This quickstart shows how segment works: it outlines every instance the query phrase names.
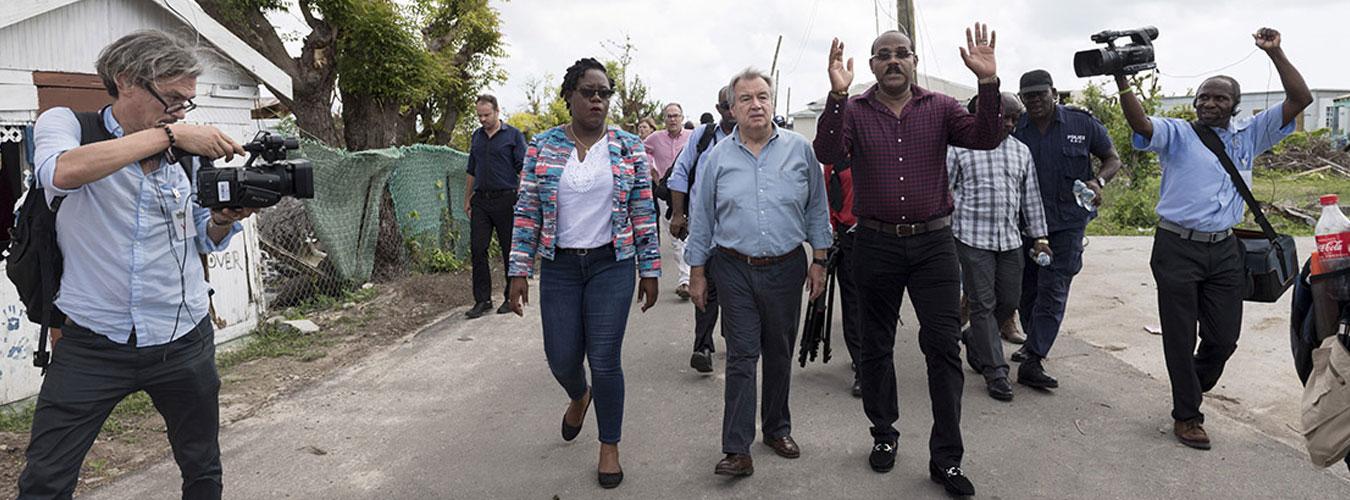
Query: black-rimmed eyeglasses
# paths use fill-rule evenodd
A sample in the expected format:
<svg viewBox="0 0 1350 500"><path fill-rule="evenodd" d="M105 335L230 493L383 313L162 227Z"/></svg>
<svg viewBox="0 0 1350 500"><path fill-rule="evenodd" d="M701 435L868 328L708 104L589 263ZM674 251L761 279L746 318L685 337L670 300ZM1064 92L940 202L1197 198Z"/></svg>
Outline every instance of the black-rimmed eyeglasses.
<svg viewBox="0 0 1350 500"><path fill-rule="evenodd" d="M163 105L165 114L174 114L178 112L189 112L196 109L197 105L189 98L180 103L171 105L149 84L143 86L150 95Z"/></svg>

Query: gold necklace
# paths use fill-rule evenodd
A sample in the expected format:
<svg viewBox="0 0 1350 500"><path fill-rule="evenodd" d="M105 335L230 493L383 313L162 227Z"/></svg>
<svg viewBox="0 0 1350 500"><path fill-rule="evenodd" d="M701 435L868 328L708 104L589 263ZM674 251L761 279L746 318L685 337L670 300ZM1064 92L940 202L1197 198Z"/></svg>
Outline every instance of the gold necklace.
<svg viewBox="0 0 1350 500"><path fill-rule="evenodd" d="M581 151L587 151L597 143L604 135L604 131L593 140L586 144L576 133L572 124L566 124L566 131L571 137L574 142L577 143Z"/></svg>

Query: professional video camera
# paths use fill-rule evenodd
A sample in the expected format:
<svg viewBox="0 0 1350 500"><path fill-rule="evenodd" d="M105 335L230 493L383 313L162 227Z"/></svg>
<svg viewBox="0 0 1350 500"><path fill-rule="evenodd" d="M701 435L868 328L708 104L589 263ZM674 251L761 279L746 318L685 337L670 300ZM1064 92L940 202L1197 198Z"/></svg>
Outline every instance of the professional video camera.
<svg viewBox="0 0 1350 500"><path fill-rule="evenodd" d="M1118 31L1106 30L1091 36L1091 40L1097 43L1105 43L1108 47L1077 52L1074 56L1074 69L1078 77L1087 77L1101 75L1134 74L1139 72L1156 68L1153 46L1151 42L1157 38L1159 33L1156 27L1149 26L1138 29ZM1130 37L1133 43L1119 47L1114 46L1114 41L1122 37Z"/></svg>
<svg viewBox="0 0 1350 500"><path fill-rule="evenodd" d="M261 208L275 205L283 197L314 198L313 168L308 160L287 160L287 151L300 148L298 140L260 131L253 140L242 147L251 154L242 168L217 168L205 162L197 173L197 200L199 205L207 209L228 208ZM261 157L261 165L254 166L254 161Z"/></svg>

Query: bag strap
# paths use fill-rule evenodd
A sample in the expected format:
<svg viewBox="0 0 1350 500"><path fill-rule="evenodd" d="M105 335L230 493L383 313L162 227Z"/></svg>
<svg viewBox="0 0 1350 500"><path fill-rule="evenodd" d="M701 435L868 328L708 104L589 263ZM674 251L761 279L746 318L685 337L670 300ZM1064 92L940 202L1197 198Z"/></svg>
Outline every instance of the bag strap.
<svg viewBox="0 0 1350 500"><path fill-rule="evenodd" d="M1272 243L1276 241L1278 235L1264 214L1259 203L1255 198L1246 182L1241 176L1237 168L1225 150L1221 139L1210 127L1191 121L1191 125L1203 143L1219 160L1229 175L1232 182L1245 202L1252 211L1255 219L1262 229L1264 234Z"/></svg>

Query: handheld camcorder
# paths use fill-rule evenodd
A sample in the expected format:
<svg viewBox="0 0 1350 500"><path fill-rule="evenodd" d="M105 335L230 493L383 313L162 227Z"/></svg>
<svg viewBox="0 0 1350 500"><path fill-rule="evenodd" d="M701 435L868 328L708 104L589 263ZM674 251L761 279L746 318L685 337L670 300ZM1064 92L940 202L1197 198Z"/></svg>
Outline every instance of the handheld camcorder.
<svg viewBox="0 0 1350 500"><path fill-rule="evenodd" d="M1087 77L1101 75L1127 75L1156 68L1154 57L1154 50L1151 42L1157 38L1159 33L1156 27L1149 26L1138 29L1117 31L1109 30L1092 35L1091 40L1097 43L1105 43L1107 47L1077 52L1074 56L1074 69L1078 77ZM1114 41L1123 37L1129 37L1133 43L1119 47L1115 46Z"/></svg>
<svg viewBox="0 0 1350 500"><path fill-rule="evenodd" d="M243 145L243 149L252 154L241 168L217 168L207 163L200 168L197 174L197 197L199 205L207 209L228 208L264 208L277 204L283 197L314 198L313 168L309 161L303 159L287 160L287 151L300 148L298 140L262 131L250 142ZM260 157L262 161L258 166L253 165Z"/></svg>

